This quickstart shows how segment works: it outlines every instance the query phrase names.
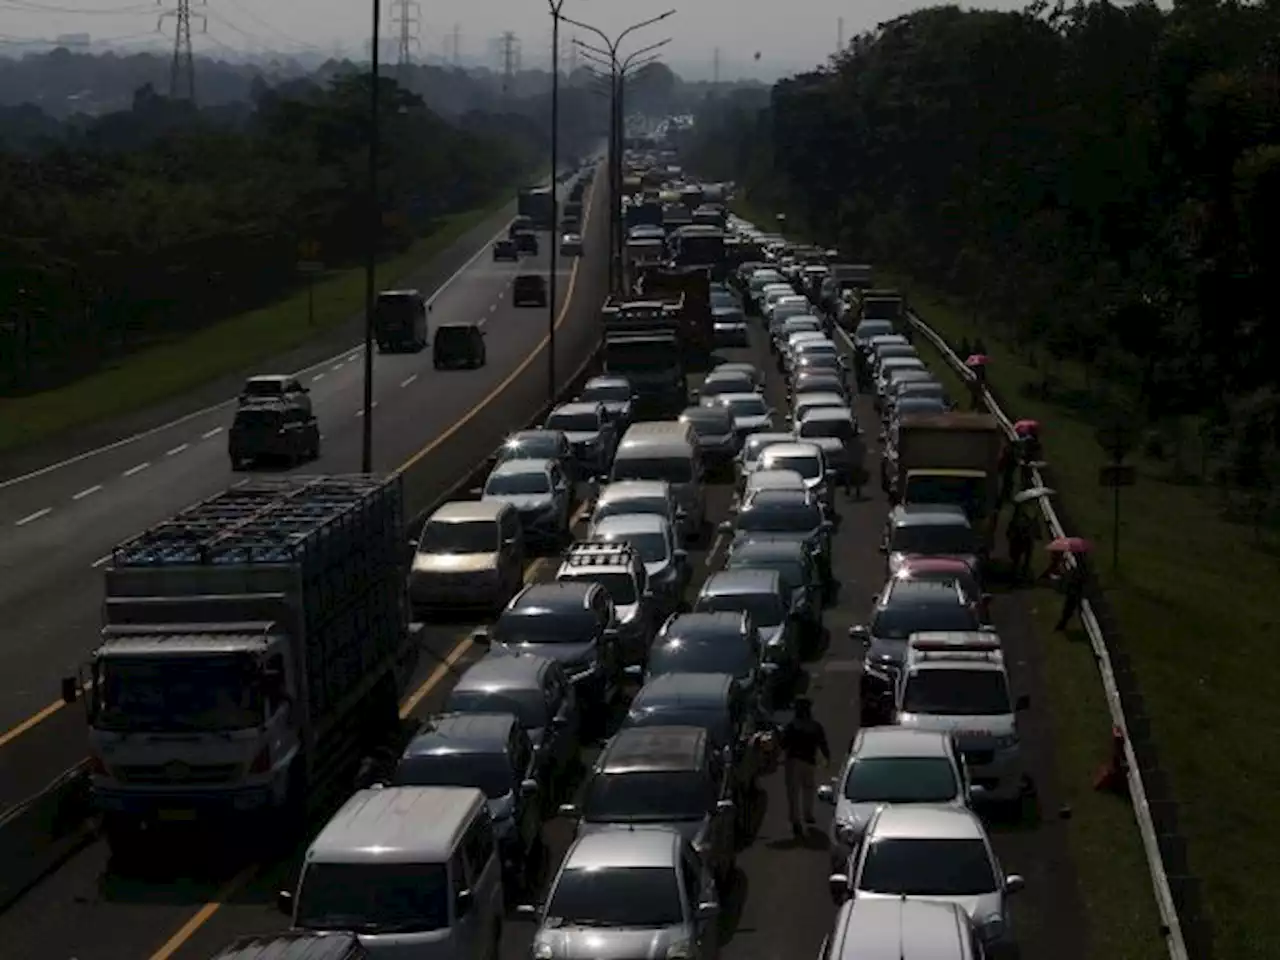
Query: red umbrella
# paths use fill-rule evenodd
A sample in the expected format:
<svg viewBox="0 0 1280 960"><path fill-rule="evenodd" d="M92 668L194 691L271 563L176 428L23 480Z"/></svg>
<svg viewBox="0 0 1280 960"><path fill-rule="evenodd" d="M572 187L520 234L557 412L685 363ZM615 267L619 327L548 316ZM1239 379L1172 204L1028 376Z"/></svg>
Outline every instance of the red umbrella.
<svg viewBox="0 0 1280 960"><path fill-rule="evenodd" d="M983 354L975 354L968 357L968 358L965 362L967 366L976 367L985 366L988 362L988 357Z"/></svg>
<svg viewBox="0 0 1280 960"><path fill-rule="evenodd" d="M1046 549L1052 553L1062 553L1083 554L1092 551L1092 544L1086 538L1072 536L1056 538L1047 545Z"/></svg>
<svg viewBox="0 0 1280 960"><path fill-rule="evenodd" d="M1037 433L1040 428L1040 422L1033 419L1023 419L1016 422L1013 427L1016 434L1023 436Z"/></svg>

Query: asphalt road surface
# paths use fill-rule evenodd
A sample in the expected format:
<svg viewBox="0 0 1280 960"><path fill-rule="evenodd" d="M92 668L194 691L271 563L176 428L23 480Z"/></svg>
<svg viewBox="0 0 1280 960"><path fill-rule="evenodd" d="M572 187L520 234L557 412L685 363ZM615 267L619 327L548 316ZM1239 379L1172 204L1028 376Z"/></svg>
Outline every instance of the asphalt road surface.
<svg viewBox="0 0 1280 960"><path fill-rule="evenodd" d="M249 868L236 877L230 869L212 879L153 882L113 874L105 846L99 842L79 855L0 918L0 937L8 955L96 960L202 960L240 935L281 930L288 921L274 909L274 892L295 882L298 859ZM769 800L753 842L739 853L736 889L723 905L722 949L725 960L772 960L815 957L835 915L826 890L828 863L823 833L796 842L787 821L780 775L764 783ZM870 487L863 502L840 497L841 522L835 538L835 571L842 588L825 615L831 640L820 658L809 664L809 692L838 757L857 729L857 649L846 637L847 628L863 619L883 578L883 559L877 548L888 504ZM1006 871L1023 873L1028 886L1015 903L1015 922L1026 960L1076 960L1085 955L1082 922L1063 841L1053 817L1052 786L1041 779L1042 802L1050 812L1043 822L1029 804L1021 823L992 823L997 850ZM413 706L418 715L439 705L452 680L478 654L465 640L468 624L427 626L429 648L449 652L421 669L427 682ZM1008 652L1016 689L1035 694L1034 653L1028 620L1015 597L997 596L995 618ZM1047 776L1049 742L1035 703L1023 719L1023 741L1038 779ZM512 918L504 929L503 960L527 960L532 924ZM724 541L720 538L690 554L695 573L692 591L722 560ZM562 856L570 838L565 823L551 819L544 827L555 862ZM727 485L712 488L708 501L713 521L725 518L731 495ZM768 351L758 342L751 350L725 351L726 359L748 359L771 371ZM861 422L874 438L876 417L865 399L859 401ZM780 384L772 376L769 388L774 407L784 410ZM544 561L531 567L530 578L546 578L555 571ZM825 830L830 812L819 805L819 826Z"/></svg>
<svg viewBox="0 0 1280 960"><path fill-rule="evenodd" d="M0 812L36 792L85 755L83 711L57 704L60 677L76 669L96 643L100 625L102 571L110 550L126 538L247 476L231 471L225 445L235 403L184 418L182 422L0 487L0 710ZM542 234L542 254L517 264L492 262L487 242L435 296L430 323L472 321L484 324L488 366L476 371L434 371L429 348L416 354L374 354L374 468L380 472L405 467L409 513L425 508L489 453L509 430L521 427L547 398L549 377L543 343L549 326L547 309L515 308L510 299L511 283L518 272L547 273L549 235ZM305 376L323 437L321 459L297 467L302 474L339 474L359 471L362 444L363 348L348 351ZM604 245L590 242L581 260L558 258L558 301L569 304L556 333L557 380L564 382L584 360L598 336L598 308L606 295ZM604 237L607 203L591 202L587 236Z"/></svg>

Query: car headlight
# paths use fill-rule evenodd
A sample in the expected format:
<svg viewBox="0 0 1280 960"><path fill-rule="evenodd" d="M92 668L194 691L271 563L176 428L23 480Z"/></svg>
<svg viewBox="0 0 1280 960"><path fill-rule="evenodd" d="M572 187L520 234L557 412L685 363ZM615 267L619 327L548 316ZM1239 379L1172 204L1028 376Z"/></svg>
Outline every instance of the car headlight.
<svg viewBox="0 0 1280 960"><path fill-rule="evenodd" d="M534 960L551 960L554 956L554 952L552 948L548 943L542 942L535 942L532 947L531 953Z"/></svg>
<svg viewBox="0 0 1280 960"><path fill-rule="evenodd" d="M981 927L982 936L989 941L997 940L1001 938L1005 935L1005 923L1003 918L997 915L988 918L982 922Z"/></svg>
<svg viewBox="0 0 1280 960"><path fill-rule="evenodd" d="M690 940L686 939L675 942L668 947L665 955L667 960L688 960L692 955L692 946Z"/></svg>

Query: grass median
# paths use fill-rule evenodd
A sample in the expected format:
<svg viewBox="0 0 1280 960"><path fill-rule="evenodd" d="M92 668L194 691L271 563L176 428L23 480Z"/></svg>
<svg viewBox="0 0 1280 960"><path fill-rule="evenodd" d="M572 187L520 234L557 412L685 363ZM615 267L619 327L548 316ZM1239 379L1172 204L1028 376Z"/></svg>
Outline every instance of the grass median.
<svg viewBox="0 0 1280 960"><path fill-rule="evenodd" d="M1280 822L1273 814L1280 801L1280 750L1274 732L1280 725L1275 648L1280 635L1280 563L1266 532L1228 519L1221 502L1206 490L1174 478L1168 464L1133 456L1138 484L1122 492L1118 569L1112 570L1112 491L1098 486L1098 472L1107 459L1096 441L1095 412L1079 401L1088 392L1086 370L1058 369L1055 395L1072 398L1070 403L1041 398L1033 388L1043 376L992 332L996 328L949 299L903 276L883 279L908 290L915 310L952 343L981 335L992 359L987 377L1013 409L1005 413L1042 421L1047 458L1078 531L1096 543L1098 570L1116 614L1149 713L1159 755L1179 804L1179 827L1188 843L1191 872L1201 880L1218 956L1241 960L1280 957L1280 928L1272 920L1272 897L1280 881ZM1127 804L1091 790L1088 780L1105 756L1109 724L1091 651L1080 633L1063 640L1050 632L1061 601L1046 590L1032 598L1045 642L1046 682L1052 693L1063 780L1074 815L1068 826L1099 955L1140 960L1162 956L1149 884Z"/></svg>
<svg viewBox="0 0 1280 960"><path fill-rule="evenodd" d="M302 288L277 301L216 323L196 332L121 358L106 368L65 386L0 402L0 452L27 446L73 429L137 411L292 350L308 340L342 325L364 308L364 269L358 267L321 273L314 281L314 317L309 315L307 289ZM425 264L511 201L506 195L484 207L444 217L432 233L416 241L408 250L379 264L379 276L389 282L403 277Z"/></svg>

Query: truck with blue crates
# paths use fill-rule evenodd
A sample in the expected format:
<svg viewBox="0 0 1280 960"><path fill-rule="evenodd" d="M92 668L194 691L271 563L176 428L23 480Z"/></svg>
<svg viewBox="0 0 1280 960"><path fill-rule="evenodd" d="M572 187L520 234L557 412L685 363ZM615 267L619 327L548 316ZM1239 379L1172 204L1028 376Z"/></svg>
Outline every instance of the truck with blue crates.
<svg viewBox="0 0 1280 960"><path fill-rule="evenodd" d="M71 701L83 689L88 718L91 792L114 852L130 848L168 823L230 826L259 813L272 830L300 824L312 801L347 794L363 761L398 735L398 698L415 665L404 574L406 517L400 477L357 476L265 478L242 482L167 519L115 548L106 567L102 633L83 676L63 678L63 697Z"/></svg>

